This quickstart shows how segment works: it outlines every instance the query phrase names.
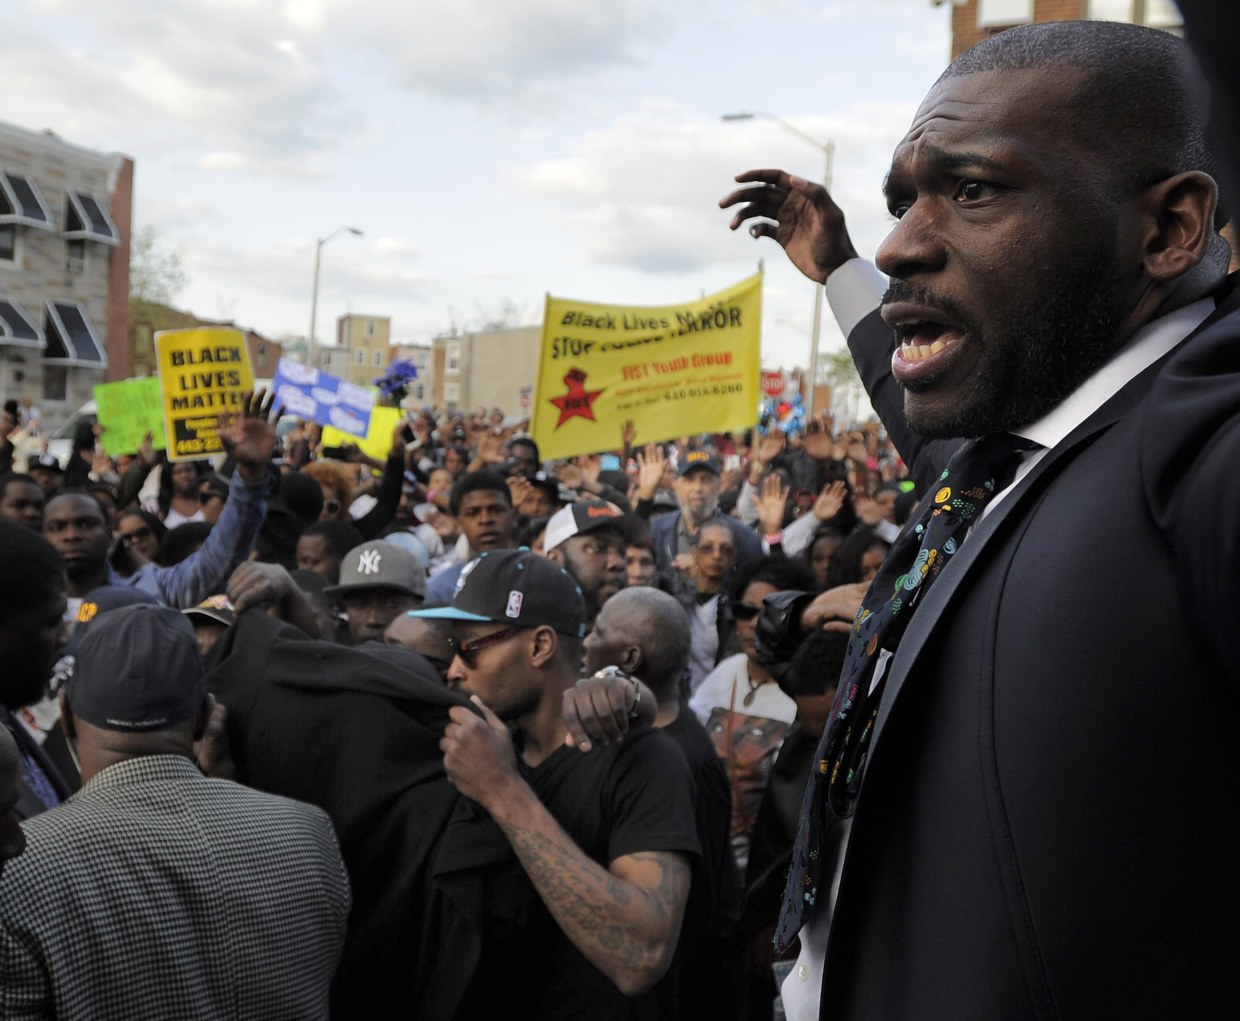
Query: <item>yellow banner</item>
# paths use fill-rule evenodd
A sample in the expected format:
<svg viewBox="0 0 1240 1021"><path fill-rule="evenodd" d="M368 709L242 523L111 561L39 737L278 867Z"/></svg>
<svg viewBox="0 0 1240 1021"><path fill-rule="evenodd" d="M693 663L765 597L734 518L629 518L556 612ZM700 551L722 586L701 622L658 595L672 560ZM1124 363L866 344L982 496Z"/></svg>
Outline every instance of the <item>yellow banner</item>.
<svg viewBox="0 0 1240 1021"><path fill-rule="evenodd" d="M545 458L562 458L620 447L624 420L636 421L639 443L658 442L685 435L747 428L755 423L760 402L761 272L733 287L691 303L661 307L609 306L547 296L543 333L543 343L531 432Z"/></svg>
<svg viewBox="0 0 1240 1021"><path fill-rule="evenodd" d="M168 460L173 461L199 459L219 453L222 449L216 434L219 414L240 411L242 394L254 386L245 335L239 330L223 328L200 328L157 332L154 337L159 376L163 394L163 408Z"/></svg>

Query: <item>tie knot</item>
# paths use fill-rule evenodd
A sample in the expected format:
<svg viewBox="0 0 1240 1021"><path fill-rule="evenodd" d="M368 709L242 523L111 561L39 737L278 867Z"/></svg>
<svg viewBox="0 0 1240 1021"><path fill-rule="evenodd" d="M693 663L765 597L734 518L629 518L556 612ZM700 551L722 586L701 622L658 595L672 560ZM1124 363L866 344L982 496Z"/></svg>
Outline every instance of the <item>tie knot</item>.
<svg viewBox="0 0 1240 1021"><path fill-rule="evenodd" d="M952 457L940 478L939 488L934 494L934 505L939 510L958 513L967 519L998 491L1009 485L1024 454L1039 447L1039 443L1008 433L997 433L965 442Z"/></svg>

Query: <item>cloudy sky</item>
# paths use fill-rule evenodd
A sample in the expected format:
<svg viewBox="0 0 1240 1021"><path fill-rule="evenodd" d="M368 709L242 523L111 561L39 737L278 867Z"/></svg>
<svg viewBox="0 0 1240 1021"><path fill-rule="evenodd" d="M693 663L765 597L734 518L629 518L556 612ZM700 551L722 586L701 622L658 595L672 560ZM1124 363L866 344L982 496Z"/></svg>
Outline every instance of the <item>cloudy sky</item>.
<svg viewBox="0 0 1240 1021"><path fill-rule="evenodd" d="M308 332L315 240L348 223L365 236L340 235L324 248L317 334L331 339L335 317L348 312L391 316L396 341L423 343L452 326L471 328L514 307L521 322L540 322L544 294L626 304L675 303L720 289L752 273L765 256L764 364L790 366L807 361L813 292L773 244L730 233L717 203L736 171L780 165L811 179L823 175L823 154L769 120L723 122L720 114L741 110L776 113L815 139L836 141L835 190L859 247L871 253L888 228L878 189L890 152L949 54L949 9L924 0L450 0L113 0L3 0L0 58L6 70L0 119L136 159L135 227L153 226L163 247L180 253L189 281L177 303L203 316L228 318L271 335ZM824 314L824 348L842 343L831 317Z"/></svg>

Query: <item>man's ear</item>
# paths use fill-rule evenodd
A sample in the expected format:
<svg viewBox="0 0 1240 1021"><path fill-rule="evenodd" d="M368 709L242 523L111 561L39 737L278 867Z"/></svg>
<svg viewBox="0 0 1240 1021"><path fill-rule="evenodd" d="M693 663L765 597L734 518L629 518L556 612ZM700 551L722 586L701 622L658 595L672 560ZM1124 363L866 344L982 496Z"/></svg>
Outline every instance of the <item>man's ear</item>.
<svg viewBox="0 0 1240 1021"><path fill-rule="evenodd" d="M629 644L624 647L620 655L618 666L626 674L633 676L639 672L644 663L644 655L640 646L636 644Z"/></svg>
<svg viewBox="0 0 1240 1021"><path fill-rule="evenodd" d="M1142 203L1146 210L1146 223L1142 253L1142 266L1147 276L1156 283L1170 283L1187 274L1206 257L1215 236L1213 222L1218 199L1217 185L1209 175L1198 171L1189 171L1172 176L1148 188L1142 196Z"/></svg>
<svg viewBox="0 0 1240 1021"><path fill-rule="evenodd" d="M69 705L67 687L62 687L58 695L58 702L61 727L67 741L75 741L77 736L74 725L72 713Z"/></svg>
<svg viewBox="0 0 1240 1021"><path fill-rule="evenodd" d="M558 637L554 629L548 626L540 626L534 630L531 652L531 665L537 668L545 666L554 659L558 646Z"/></svg>
<svg viewBox="0 0 1240 1021"><path fill-rule="evenodd" d="M207 693L204 697L197 713L194 718L193 740L196 742L201 740L206 731L216 700L212 694Z"/></svg>
<svg viewBox="0 0 1240 1021"><path fill-rule="evenodd" d="M550 560L564 568L565 564L562 548L558 546L552 549L544 551L544 556Z"/></svg>

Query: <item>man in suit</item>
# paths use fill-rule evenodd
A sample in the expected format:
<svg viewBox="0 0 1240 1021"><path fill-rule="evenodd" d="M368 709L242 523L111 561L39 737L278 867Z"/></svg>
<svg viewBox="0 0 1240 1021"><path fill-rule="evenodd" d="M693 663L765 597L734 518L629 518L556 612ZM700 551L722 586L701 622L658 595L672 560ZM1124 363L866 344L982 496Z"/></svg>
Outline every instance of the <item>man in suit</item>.
<svg viewBox="0 0 1240 1021"><path fill-rule="evenodd" d="M1105 22L1033 25L996 35L956 60L930 92L897 150L884 189L897 223L876 257L888 283L856 259L839 210L821 188L778 171L750 171L723 206L747 202L732 222L779 241L802 272L824 283L878 411L929 494L957 437L1015 437L1028 451L915 606L902 635L871 651L877 665L859 701L880 695L844 800L827 797L836 777L825 739L802 812L801 847L785 902L784 929L801 926L801 956L783 990L789 1018L1056 1018L1207 1016L1230 1000L1240 888L1223 811L1240 783L1240 725L1235 702L1240 671L1240 554L1233 525L1240 508L1240 298L1218 230L1216 172L1183 43L1168 34ZM843 689L832 716L850 711Z"/></svg>
<svg viewBox="0 0 1240 1021"><path fill-rule="evenodd" d="M83 787L70 800L23 823L27 849L7 865L0 889L0 1016L64 1018L327 1017L329 985L339 959L350 902L348 882L330 820L319 808L203 776L194 761L194 742L203 736L212 707L192 625L170 607L140 603L100 615L78 647L73 677L60 695L63 726L80 759Z"/></svg>

